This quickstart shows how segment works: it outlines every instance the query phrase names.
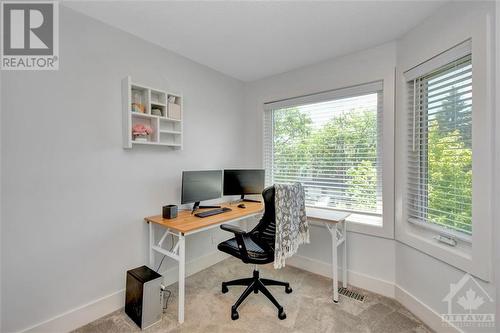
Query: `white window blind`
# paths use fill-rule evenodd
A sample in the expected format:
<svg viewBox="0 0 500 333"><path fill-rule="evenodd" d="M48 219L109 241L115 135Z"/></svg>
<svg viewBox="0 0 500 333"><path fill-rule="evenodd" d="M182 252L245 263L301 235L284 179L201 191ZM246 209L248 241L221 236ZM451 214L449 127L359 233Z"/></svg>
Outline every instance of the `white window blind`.
<svg viewBox="0 0 500 333"><path fill-rule="evenodd" d="M438 226L468 234L472 234L472 93L472 71L471 54L461 58L408 82L408 112L408 174L407 189L408 215L410 222Z"/></svg>
<svg viewBox="0 0 500 333"><path fill-rule="evenodd" d="M274 103L274 105L267 105L264 117L264 156L267 184L301 182L305 188L307 205L348 211L366 214L382 215L382 106L383 98L381 82L319 94L318 102L310 102L316 100L314 95Z"/></svg>

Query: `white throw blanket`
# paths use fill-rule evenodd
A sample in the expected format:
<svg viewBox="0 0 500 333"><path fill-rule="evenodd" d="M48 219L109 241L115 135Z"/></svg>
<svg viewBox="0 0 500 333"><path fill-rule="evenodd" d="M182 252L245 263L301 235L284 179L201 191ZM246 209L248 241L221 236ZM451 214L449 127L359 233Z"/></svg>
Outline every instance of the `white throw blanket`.
<svg viewBox="0 0 500 333"><path fill-rule="evenodd" d="M305 195L303 187L299 182L292 185L275 184L275 202L276 222L275 245L275 253L274 268L279 269L285 266L285 259L290 257L298 251L298 246L304 243L309 243L309 229L305 209Z"/></svg>

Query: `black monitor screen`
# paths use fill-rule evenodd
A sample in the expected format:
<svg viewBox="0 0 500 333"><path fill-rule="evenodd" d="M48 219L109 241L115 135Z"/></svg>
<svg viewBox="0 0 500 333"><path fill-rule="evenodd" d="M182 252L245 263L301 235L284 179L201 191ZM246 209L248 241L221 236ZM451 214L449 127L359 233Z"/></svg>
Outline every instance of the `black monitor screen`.
<svg viewBox="0 0 500 333"><path fill-rule="evenodd" d="M224 170L224 195L234 195L255 194L259 194L263 191L265 184L265 171L262 169L247 170Z"/></svg>
<svg viewBox="0 0 500 333"><path fill-rule="evenodd" d="M207 200L220 198L222 190L222 170L215 170L213 171L184 171L182 175L182 195L181 202L182 204L191 203Z"/></svg>

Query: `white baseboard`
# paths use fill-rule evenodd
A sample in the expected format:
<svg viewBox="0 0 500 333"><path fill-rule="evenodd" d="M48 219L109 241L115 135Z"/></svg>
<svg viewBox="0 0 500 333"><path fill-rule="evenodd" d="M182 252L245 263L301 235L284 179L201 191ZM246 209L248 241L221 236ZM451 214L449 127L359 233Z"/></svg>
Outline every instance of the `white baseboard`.
<svg viewBox="0 0 500 333"><path fill-rule="evenodd" d="M123 289L111 294L75 308L49 319L20 331L20 332L25 333L69 332L124 307L125 299L125 290ZM186 263L186 276L189 276L211 266L229 256L219 251L215 251ZM178 277L178 265L161 273L164 277L164 282L167 286L177 281Z"/></svg>
<svg viewBox="0 0 500 333"><path fill-rule="evenodd" d="M449 322L443 323L441 315L427 305L421 301L416 297L398 285L395 285L395 299L398 301L416 316L420 319L432 329L437 332L448 333L463 333L464 331Z"/></svg>
<svg viewBox="0 0 500 333"><path fill-rule="evenodd" d="M353 285L376 293L390 298L395 298L394 288L394 284L383 279L375 278L365 274L349 270L348 271L348 283Z"/></svg>
<svg viewBox="0 0 500 333"><path fill-rule="evenodd" d="M374 292L397 300L404 306L431 328L437 332L452 333L463 333L463 331L449 323L443 325L441 315L435 311L416 297L393 282L388 281L350 270L348 270L348 283L354 286ZM295 255L287 261L287 265L293 266L320 275L331 278L332 274L330 264L303 256ZM340 270L339 277L342 277Z"/></svg>
<svg viewBox="0 0 500 333"><path fill-rule="evenodd" d="M365 274L349 270L348 271L348 283L354 286L368 290L382 295L388 297L393 298L395 297L394 288L394 283L381 279L372 277ZM298 255L295 255L287 260L287 265L293 266L302 269L309 271L316 274L331 278L332 277L331 264L320 261L310 258ZM339 270L339 276L341 281L342 275L340 269Z"/></svg>
<svg viewBox="0 0 500 333"><path fill-rule="evenodd" d="M392 282L362 274L348 269L348 278L349 284L380 294L387 297L394 298L407 308L425 323L435 331L449 333L463 333L463 331L451 325L443 325L440 315L409 292ZM116 292L78 307L42 322L22 330L23 333L68 332L100 318L124 307L125 289ZM331 278L331 265L324 262L306 257L296 255L287 260L287 264L320 275ZM186 275L189 276L213 265L228 257L225 253L216 251L188 262L186 266ZM177 281L178 267L176 266L162 273L165 285L169 285Z"/></svg>
<svg viewBox="0 0 500 333"><path fill-rule="evenodd" d="M125 290L120 290L116 292L93 301L68 311L49 319L20 331L23 332L36 333L59 332L68 332L84 325L123 307L125 298Z"/></svg>

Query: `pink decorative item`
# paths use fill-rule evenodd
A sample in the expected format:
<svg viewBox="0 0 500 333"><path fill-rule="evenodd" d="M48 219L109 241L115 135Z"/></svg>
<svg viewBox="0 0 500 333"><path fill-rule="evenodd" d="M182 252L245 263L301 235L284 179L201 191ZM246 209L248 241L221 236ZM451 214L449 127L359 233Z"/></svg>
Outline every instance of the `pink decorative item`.
<svg viewBox="0 0 500 333"><path fill-rule="evenodd" d="M139 141L143 141L147 139L146 137L151 134L153 133L153 129L149 126L144 124L135 124L132 128L132 133L134 137L134 141L135 140L139 139Z"/></svg>

